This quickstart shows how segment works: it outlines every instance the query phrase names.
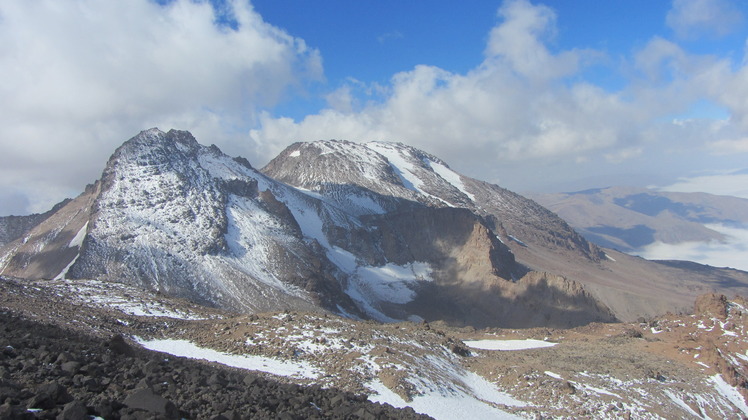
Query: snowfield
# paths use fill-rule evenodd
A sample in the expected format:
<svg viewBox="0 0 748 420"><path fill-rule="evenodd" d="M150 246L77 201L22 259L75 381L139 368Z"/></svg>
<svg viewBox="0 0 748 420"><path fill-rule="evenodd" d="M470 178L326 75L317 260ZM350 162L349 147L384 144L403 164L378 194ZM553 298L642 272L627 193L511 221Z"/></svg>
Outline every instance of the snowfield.
<svg viewBox="0 0 748 420"><path fill-rule="evenodd" d="M513 351L552 347L558 344L534 339L526 339L522 340L469 340L463 341L466 346L477 349L486 350Z"/></svg>
<svg viewBox="0 0 748 420"><path fill-rule="evenodd" d="M429 356L423 360L424 365L439 372L439 378L432 377L424 372L419 376L410 376L407 381L417 386L418 393L410 403L406 401L376 378L365 384L373 393L368 397L371 401L390 404L396 407L411 407L417 412L431 416L437 419L454 419L462 416L473 419L516 419L520 418L497 407L503 406L516 407L524 407L528 405L497 389L495 385L476 374L440 357ZM318 380L327 375L325 371L304 360L283 360L262 356L229 354L199 346L187 340L177 339L160 339L146 340L135 336L136 341L145 348L181 357L210 361L237 368L263 372L290 378ZM369 367L374 374L382 368L375 362L370 360ZM321 350L325 347L303 348L307 351ZM289 336L289 339L302 338Z"/></svg>
<svg viewBox="0 0 748 420"><path fill-rule="evenodd" d="M449 420L462 418L467 419L520 419L522 418L492 406L492 404L499 404L517 406L525 406L506 394L497 392L490 383L476 383L480 391L486 391L485 394L478 393L471 395L463 391L455 391L451 393L444 393L436 392L415 397L412 402L407 402L388 388L378 380L374 380L366 385L377 394L369 395L369 400L382 403L387 403L397 408L410 407L419 413L428 415L438 420Z"/></svg>
<svg viewBox="0 0 748 420"><path fill-rule="evenodd" d="M145 348L177 356L216 362L227 366L269 373L280 376L296 378L317 379L323 374L320 370L305 362L294 362L253 355L236 355L219 352L211 349L200 347L186 340L163 339L159 340L145 340L135 337L136 341Z"/></svg>

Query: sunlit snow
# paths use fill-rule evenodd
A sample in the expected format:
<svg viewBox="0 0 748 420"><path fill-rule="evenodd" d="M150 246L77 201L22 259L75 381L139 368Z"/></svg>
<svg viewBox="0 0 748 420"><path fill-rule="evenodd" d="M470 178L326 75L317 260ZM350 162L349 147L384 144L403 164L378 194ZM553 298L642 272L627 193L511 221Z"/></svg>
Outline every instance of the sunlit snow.
<svg viewBox="0 0 748 420"><path fill-rule="evenodd" d="M65 280L58 283L58 287L66 288L78 298L86 301L87 304L92 304L117 310L129 315L151 317L166 317L187 320L199 320L205 318L188 311L172 309L154 300L144 300L132 298L133 291L126 285L115 283L109 283L97 280Z"/></svg>
<svg viewBox="0 0 748 420"><path fill-rule="evenodd" d="M460 175L450 169L444 165L440 163L429 161L431 168L441 177L463 193L473 201L475 201L475 196L469 192L467 190L461 179Z"/></svg>
<svg viewBox="0 0 748 420"><path fill-rule="evenodd" d="M540 340L530 339L525 339L523 340L469 340L463 341L465 345L472 348L486 350L496 350L507 351L522 350L551 347L559 344Z"/></svg>
<svg viewBox="0 0 748 420"><path fill-rule="evenodd" d="M718 373L710 378L715 385L715 388L726 398L736 406L744 415L748 415L748 406L740 393L737 388L732 386L725 381Z"/></svg>
<svg viewBox="0 0 748 420"><path fill-rule="evenodd" d="M72 247L81 246L85 237L87 230L88 226L88 222L86 222L83 227L79 230L75 236L70 242L68 246L68 247Z"/></svg>
<svg viewBox="0 0 748 420"><path fill-rule="evenodd" d="M168 339L160 340L144 340L135 338L139 344L148 349L166 353L176 356L211 361L233 367L250 370L265 372L280 376L314 379L318 378L323 374L320 370L303 361L292 362L254 355L239 355L223 353L211 349L200 347L189 341Z"/></svg>
<svg viewBox="0 0 748 420"><path fill-rule="evenodd" d="M79 230L75 236L67 246L71 248L75 247L79 247L82 245L86 235L88 226L88 222L86 222L83 227ZM55 280L59 280L64 279L72 265L76 262L80 254L77 254L67 265L64 269L54 277Z"/></svg>
<svg viewBox="0 0 748 420"><path fill-rule="evenodd" d="M421 189L422 182L414 173L414 166L404 158L400 152L396 149L394 145L378 143L371 143L366 145L386 157L393 169L400 177L404 185L408 188L415 191L426 194Z"/></svg>
<svg viewBox="0 0 748 420"><path fill-rule="evenodd" d="M498 391L496 386L475 373L459 369L452 365L440 363L439 366L444 374L452 378L455 384L461 384L465 387L455 386L446 388L430 381L425 378L411 378L410 382L424 384L423 394L415 396L411 402L407 402L388 388L377 379L366 384L377 394L368 396L370 400L382 403L388 403L396 407L410 406L417 412L431 416L437 419L454 419L458 418L475 419L516 419L521 418L497 408L493 404L518 407L523 407L527 404L514 398L508 394Z"/></svg>
<svg viewBox="0 0 748 420"><path fill-rule="evenodd" d="M419 281L431 281L431 268L427 263L421 262L414 262L401 266L391 263L379 267L369 266L362 266L357 269L356 273L358 277L355 281L358 282L360 289L367 291L372 296L379 300L395 303L402 304L412 301L415 296L415 292L410 286Z"/></svg>

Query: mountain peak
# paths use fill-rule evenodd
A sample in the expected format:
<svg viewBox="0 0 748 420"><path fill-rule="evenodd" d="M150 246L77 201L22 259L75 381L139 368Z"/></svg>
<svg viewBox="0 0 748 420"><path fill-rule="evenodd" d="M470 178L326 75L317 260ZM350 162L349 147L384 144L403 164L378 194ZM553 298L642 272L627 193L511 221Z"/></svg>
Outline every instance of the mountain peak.
<svg viewBox="0 0 748 420"><path fill-rule="evenodd" d="M124 143L121 147L129 148L130 147L160 147L177 146L184 150L191 150L201 146L189 131L171 129L166 133L155 127L150 129L144 130Z"/></svg>
<svg viewBox="0 0 748 420"><path fill-rule="evenodd" d="M698 287L667 296L649 293L650 278L629 279L631 263L640 272L654 273L654 267L615 254L615 261L587 242L557 216L536 203L500 187L463 176L435 156L400 143L372 142L362 144L338 139L292 144L259 172L242 159L228 157L216 147L201 146L188 131L151 129L140 133L115 150L99 183L27 234L0 249L3 274L41 278L86 278L129 283L207 304L248 312L285 309L326 310L350 316L385 320L441 320L470 325L569 326L593 321L653 314L661 310L678 310L686 300L690 306ZM663 279L663 290L677 284L674 280ZM532 275L532 271L548 271L554 276ZM54 259L54 265L37 263Z"/></svg>

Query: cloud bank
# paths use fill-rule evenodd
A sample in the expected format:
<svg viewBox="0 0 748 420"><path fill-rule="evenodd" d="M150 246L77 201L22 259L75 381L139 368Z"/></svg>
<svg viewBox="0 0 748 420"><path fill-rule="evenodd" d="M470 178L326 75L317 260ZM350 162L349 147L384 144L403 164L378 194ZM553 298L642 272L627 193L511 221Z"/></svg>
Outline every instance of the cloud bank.
<svg viewBox="0 0 748 420"><path fill-rule="evenodd" d="M266 148L259 150L267 159L290 141L341 138L358 141L374 139L405 142L445 158L458 171L517 190L584 189L607 182L626 185L634 174L655 175L672 181L679 174L736 159L735 152L748 153L748 101L748 67L720 57L692 54L671 40L656 36L626 57L612 57L605 51L586 49L552 49L558 17L551 8L521 0L509 0L498 9L497 24L488 34L483 61L465 74L452 73L433 66L421 65L393 76L383 98L368 96L358 84L342 85L326 109L297 121L265 113L261 114L258 128L251 131L252 139ZM666 22L680 33L695 27L721 34L731 29L728 23L742 19L723 2L675 2ZM619 72L627 82L615 91L585 80L597 71ZM679 118L693 106L705 102L729 115L727 119ZM617 178L605 179L608 174L616 174Z"/></svg>
<svg viewBox="0 0 748 420"><path fill-rule="evenodd" d="M0 1L0 81L0 99L2 110L0 114L0 204L0 214L47 210L55 200L81 193L83 185L96 179L107 158L122 141L144 129L153 127L190 129L199 138L214 142L236 154L252 155L253 151L245 135L256 122L258 109L275 105L288 91L323 77L320 52L306 46L304 42L264 22L246 1L229 1L218 12L210 3L178 0L161 5L147 0L121 2L40 0L36 1Z"/></svg>
<svg viewBox="0 0 748 420"><path fill-rule="evenodd" d="M686 242L675 244L667 244L659 241L646 246L635 254L647 259L664 260L684 260L693 261L717 267L728 267L748 271L748 260L746 256L748 252L748 229L710 224L706 227L726 235L727 240L721 242L717 241L707 242Z"/></svg>
<svg viewBox="0 0 748 420"><path fill-rule="evenodd" d="M588 48L561 48L557 42L560 16L550 7L525 0L506 0L498 7L495 26L487 31L482 60L460 74L425 63L395 74L384 85L353 80L326 89L326 107L297 120L273 112L277 105L304 93L311 83L324 83L322 52L264 21L246 0L228 0L218 10L208 1L174 0L162 5L154 1L100 2L85 0L39 0L32 2L0 0L0 78L7 82L0 85L0 214L43 211L61 198L79 193L85 183L96 179L107 157L126 137L153 126L191 130L201 142L214 142L229 154L246 156L259 167L292 142L335 138L356 141L382 140L406 142L445 159L457 171L519 191L567 191L609 185L666 185L687 174L710 169L743 167L748 148L748 68L744 50L721 56L689 52L684 40L695 33L717 38L737 29L745 18L725 1L676 1L663 21L673 32L651 37L624 53ZM694 111L704 104L719 111L719 117L705 117ZM598 81L608 76L621 80L613 87Z"/></svg>

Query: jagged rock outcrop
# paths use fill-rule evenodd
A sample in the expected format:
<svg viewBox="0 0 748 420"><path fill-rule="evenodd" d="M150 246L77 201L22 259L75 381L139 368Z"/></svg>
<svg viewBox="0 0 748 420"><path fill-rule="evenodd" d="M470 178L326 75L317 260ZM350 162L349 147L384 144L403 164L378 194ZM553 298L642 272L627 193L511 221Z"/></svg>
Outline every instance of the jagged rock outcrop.
<svg viewBox="0 0 748 420"><path fill-rule="evenodd" d="M726 319L728 312L728 298L724 295L713 293L709 293L699 296L696 300L694 306L694 314L700 316L715 317L722 320Z"/></svg>

